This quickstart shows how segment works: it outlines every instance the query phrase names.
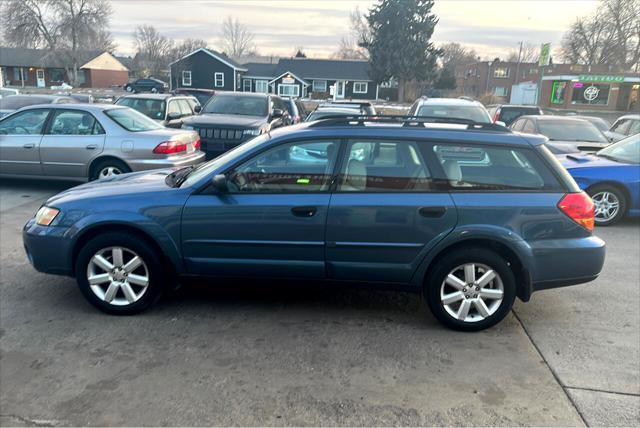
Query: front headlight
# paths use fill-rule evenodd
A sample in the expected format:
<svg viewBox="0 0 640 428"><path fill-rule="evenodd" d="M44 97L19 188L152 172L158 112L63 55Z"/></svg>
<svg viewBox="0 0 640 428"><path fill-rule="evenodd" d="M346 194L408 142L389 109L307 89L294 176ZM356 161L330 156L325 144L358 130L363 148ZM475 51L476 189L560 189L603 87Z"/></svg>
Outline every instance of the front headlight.
<svg viewBox="0 0 640 428"><path fill-rule="evenodd" d="M262 129L247 129L243 131L243 135L248 136L257 136L261 134L262 133Z"/></svg>
<svg viewBox="0 0 640 428"><path fill-rule="evenodd" d="M196 129L192 126L183 124L181 128L187 130L194 130Z"/></svg>
<svg viewBox="0 0 640 428"><path fill-rule="evenodd" d="M35 217L36 224L44 226L49 226L54 220L60 211L58 209L45 206L42 206L38 211Z"/></svg>

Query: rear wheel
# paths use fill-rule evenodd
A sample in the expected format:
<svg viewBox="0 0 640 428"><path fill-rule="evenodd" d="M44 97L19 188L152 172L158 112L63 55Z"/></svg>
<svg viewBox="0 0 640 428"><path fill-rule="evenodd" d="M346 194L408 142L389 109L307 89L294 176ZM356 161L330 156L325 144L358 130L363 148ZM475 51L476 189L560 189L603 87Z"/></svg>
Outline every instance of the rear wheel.
<svg viewBox="0 0 640 428"><path fill-rule="evenodd" d="M126 85L125 87L125 91L128 92L133 92L133 87L130 85Z"/></svg>
<svg viewBox="0 0 640 428"><path fill-rule="evenodd" d="M433 314L441 323L450 328L465 331L479 331L494 325L503 319L512 307L516 294L515 277L507 261L495 252L481 248L467 248L453 251L438 261L437 265L428 275L425 292L428 303Z"/></svg>
<svg viewBox="0 0 640 428"><path fill-rule="evenodd" d="M156 302L164 289L162 264L154 249L143 240L133 236L118 232L107 234L99 235L88 242L80 251L76 265L76 280L83 295L93 306L105 312L113 314L128 315L138 313L146 309Z"/></svg>
<svg viewBox="0 0 640 428"><path fill-rule="evenodd" d="M126 173L131 172L131 169L123 162L116 159L105 159L93 165L90 172L89 179L91 181L105 178Z"/></svg>
<svg viewBox="0 0 640 428"><path fill-rule="evenodd" d="M627 203L624 194L616 187L608 185L599 185L587 190L587 192L591 197L595 205L595 223L599 226L608 226L616 223L624 217Z"/></svg>

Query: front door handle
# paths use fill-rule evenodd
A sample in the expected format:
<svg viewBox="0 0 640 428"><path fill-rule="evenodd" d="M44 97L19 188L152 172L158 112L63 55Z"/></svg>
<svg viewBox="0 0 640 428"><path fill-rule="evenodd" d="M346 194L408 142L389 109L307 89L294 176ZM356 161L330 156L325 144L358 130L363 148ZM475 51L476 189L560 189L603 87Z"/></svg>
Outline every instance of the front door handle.
<svg viewBox="0 0 640 428"><path fill-rule="evenodd" d="M317 208L313 206L301 206L297 207L293 207L291 210L292 214L299 217L311 217L315 215L317 211Z"/></svg>
<svg viewBox="0 0 640 428"><path fill-rule="evenodd" d="M439 218L444 216L447 210L447 208L442 206L435 206L431 207L422 207L418 210L420 215L427 218Z"/></svg>
<svg viewBox="0 0 640 428"><path fill-rule="evenodd" d="M88 150L93 150L97 148L97 145L95 144L89 144L91 145L87 145L86 148Z"/></svg>
<svg viewBox="0 0 640 428"><path fill-rule="evenodd" d="M31 143L27 143L29 144L25 144L24 143L23 148L30 149L34 148L35 146L35 144Z"/></svg>

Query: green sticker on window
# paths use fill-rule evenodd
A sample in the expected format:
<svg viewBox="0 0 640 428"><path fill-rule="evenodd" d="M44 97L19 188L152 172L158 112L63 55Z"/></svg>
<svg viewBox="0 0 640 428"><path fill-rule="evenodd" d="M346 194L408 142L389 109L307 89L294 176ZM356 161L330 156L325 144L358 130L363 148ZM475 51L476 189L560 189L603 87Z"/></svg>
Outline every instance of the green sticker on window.
<svg viewBox="0 0 640 428"><path fill-rule="evenodd" d="M297 180L297 184L308 184L310 183L310 179L308 178L300 178L298 179Z"/></svg>

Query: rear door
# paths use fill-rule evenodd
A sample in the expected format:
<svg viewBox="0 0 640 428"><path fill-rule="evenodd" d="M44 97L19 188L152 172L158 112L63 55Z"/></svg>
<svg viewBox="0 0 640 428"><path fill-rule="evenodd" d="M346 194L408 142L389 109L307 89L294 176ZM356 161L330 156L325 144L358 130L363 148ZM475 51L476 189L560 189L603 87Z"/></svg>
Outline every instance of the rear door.
<svg viewBox="0 0 640 428"><path fill-rule="evenodd" d="M448 192L439 190L420 144L415 141L405 141L370 139L355 139L348 142L341 160L341 171L335 192L332 196L327 223L326 252L328 278L342 280L357 280L395 282L408 282L420 262L432 246L455 227L457 215L452 199Z"/></svg>
<svg viewBox="0 0 640 428"><path fill-rule="evenodd" d="M105 139L105 132L103 128L91 113L81 110L71 110L55 109L53 113L41 142L40 151L40 158L44 175L80 178L88 176L87 168L92 159L103 151Z"/></svg>
<svg viewBox="0 0 640 428"><path fill-rule="evenodd" d="M38 175L42 173L39 154L40 143L50 109L34 109L17 113L0 121L0 174Z"/></svg>

